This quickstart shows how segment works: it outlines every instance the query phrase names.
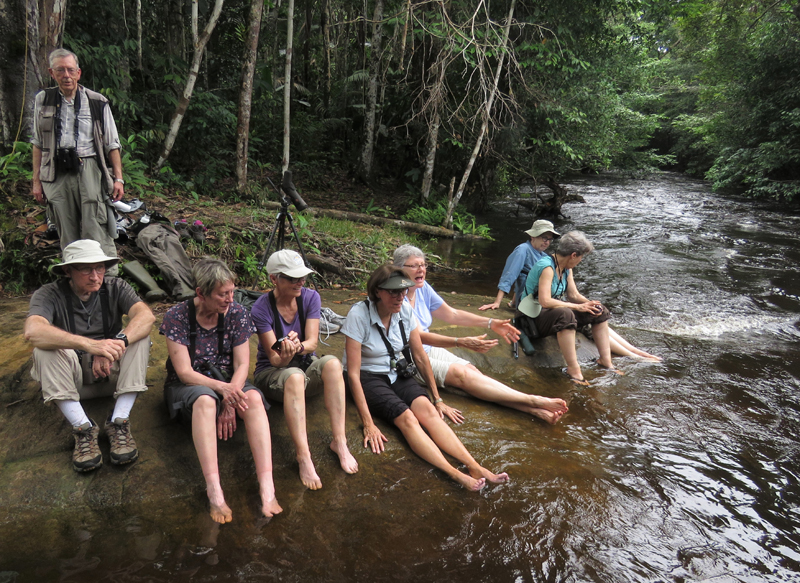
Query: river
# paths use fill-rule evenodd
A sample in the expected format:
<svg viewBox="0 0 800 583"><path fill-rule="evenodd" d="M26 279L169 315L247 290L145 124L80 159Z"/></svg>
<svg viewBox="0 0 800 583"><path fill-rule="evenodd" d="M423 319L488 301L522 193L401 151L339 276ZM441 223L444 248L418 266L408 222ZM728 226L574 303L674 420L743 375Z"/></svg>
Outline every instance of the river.
<svg viewBox="0 0 800 583"><path fill-rule="evenodd" d="M614 312L613 328L640 347L665 358L658 364L616 359L626 376L618 377L587 368L588 388L574 388L555 370L528 370L522 355L517 368L497 373L519 389L530 381L539 393L570 399L570 411L558 426L547 426L519 413L450 394L447 400L466 412L467 422L455 430L478 460L490 468L509 472L511 482L468 495L422 463L391 434L400 461L383 464L369 483L339 473L318 493L297 493L296 476L275 475L284 513L268 523L246 520L219 528L185 514L183 502L142 517L109 513L104 521L47 526L54 540L31 541L31 555L1 566L0 582L60 579L64 581L432 581L573 582L708 581L721 582L796 581L800 578L800 383L798 315L800 311L800 241L798 208L714 194L705 183L666 173L645 181L602 176L581 177L568 184L588 201L563 208L569 217L555 222L561 233L579 227L597 248L575 271L583 295L602 300ZM489 218L499 239L492 243L447 242L435 250L450 262L476 269L468 278L433 272L428 277L440 292L467 290L493 297L506 255L522 240L533 219L526 211L512 216L513 205L499 203Z"/></svg>

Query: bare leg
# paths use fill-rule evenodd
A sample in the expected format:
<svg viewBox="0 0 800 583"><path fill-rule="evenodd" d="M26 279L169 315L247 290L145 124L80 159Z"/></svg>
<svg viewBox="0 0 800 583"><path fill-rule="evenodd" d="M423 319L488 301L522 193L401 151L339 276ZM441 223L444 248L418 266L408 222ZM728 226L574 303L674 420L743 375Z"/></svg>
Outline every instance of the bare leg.
<svg viewBox="0 0 800 583"><path fill-rule="evenodd" d="M348 450L345 430L345 389L341 363L338 359L332 359L325 364L322 373L322 378L324 389L325 404L330 416L333 438L329 448L338 456L342 469L349 474L355 474L358 470L358 463Z"/></svg>
<svg viewBox="0 0 800 583"><path fill-rule="evenodd" d="M462 462L466 465L471 476L475 478L483 478L492 483L498 483L507 481L509 477L506 473L495 474L479 465L450 427L440 416L438 412L427 397L421 397L414 400L411 405L412 411L424 429L429 433L432 440L441 450Z"/></svg>
<svg viewBox="0 0 800 583"><path fill-rule="evenodd" d="M232 521L232 511L226 504L220 482L217 455L216 415L217 409L216 400L207 395L202 395L194 402L192 416L192 435L194 444L205 480L210 506L210 516L216 522L222 524Z"/></svg>
<svg viewBox="0 0 800 583"><path fill-rule="evenodd" d="M449 477L471 491L477 491L485 487L486 480L482 477L477 479L459 471L451 465L431 438L422 428L417 418L411 410L407 410L394 420L394 424L399 428L415 453L430 464L446 473Z"/></svg>
<svg viewBox="0 0 800 583"><path fill-rule="evenodd" d="M583 380L584 378L577 359L575 344L576 331L573 329L566 329L557 333L557 340L563 356L567 364L567 372L570 377L579 380Z"/></svg>
<svg viewBox="0 0 800 583"><path fill-rule="evenodd" d="M244 413L238 412L239 416L244 420L248 440L254 460L262 504L262 512L267 518L279 513L283 510L276 500L276 496L272 473L271 442L269 423L261 396L257 391L252 390L245 392L248 408Z"/></svg>
<svg viewBox="0 0 800 583"><path fill-rule="evenodd" d="M288 429L296 447L296 456L299 466L300 479L305 486L313 491L322 488L321 480L315 469L311 456L307 438L305 395L305 376L299 373L289 376L284 385L284 413Z"/></svg>
<svg viewBox="0 0 800 583"><path fill-rule="evenodd" d="M448 369L445 380L446 384L459 388L476 398L506 406L540 418L552 424L557 423L568 409L566 402L562 399L541 397L537 395L530 395L517 391L482 373L471 364L465 365L454 363Z"/></svg>
<svg viewBox="0 0 800 583"><path fill-rule="evenodd" d="M615 368L612 362L609 337L609 330L608 321L597 324L593 324L592 329L592 333L594 341L599 353L598 365L611 369Z"/></svg>
<svg viewBox="0 0 800 583"><path fill-rule="evenodd" d="M617 355L638 358L658 362L663 360L659 357L646 352L636 347L628 342L620 335L609 326L608 329L611 348L611 352Z"/></svg>

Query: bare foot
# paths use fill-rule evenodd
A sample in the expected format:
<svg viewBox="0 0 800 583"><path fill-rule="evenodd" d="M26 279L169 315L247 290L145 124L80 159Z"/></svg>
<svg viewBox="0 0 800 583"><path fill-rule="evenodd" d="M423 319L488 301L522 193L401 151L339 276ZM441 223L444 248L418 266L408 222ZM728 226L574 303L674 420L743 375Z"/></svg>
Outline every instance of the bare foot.
<svg viewBox="0 0 800 583"><path fill-rule="evenodd" d="M210 505L210 515L213 520L221 525L232 521L232 511L225 502L223 493L220 487L215 485L207 484L207 493Z"/></svg>
<svg viewBox="0 0 800 583"><path fill-rule="evenodd" d="M262 500L262 512L265 517L269 518L273 516L282 512L282 507L278 504L277 500L274 496L268 500Z"/></svg>
<svg viewBox="0 0 800 583"><path fill-rule="evenodd" d="M232 510L223 502L222 506L217 506L213 504L210 504L210 515L212 519L216 522L220 524L224 524L232 521Z"/></svg>
<svg viewBox="0 0 800 583"><path fill-rule="evenodd" d="M509 477L507 473L494 474L481 466L478 466L473 469L470 469L470 475L474 478L482 478L491 483L502 483L508 481Z"/></svg>
<svg viewBox="0 0 800 583"><path fill-rule="evenodd" d="M316 472L314 465L311 459L309 458L305 460L298 460L300 478L302 482L308 489L317 490L322 488L321 480Z"/></svg>
<svg viewBox="0 0 800 583"><path fill-rule="evenodd" d="M664 360L662 358L637 349L632 355L632 357L638 359L651 362L660 362Z"/></svg>
<svg viewBox="0 0 800 583"><path fill-rule="evenodd" d="M555 424L559 422L563 416L566 411L553 411L545 409L538 408L534 408L531 410L531 414L545 421L550 424Z"/></svg>
<svg viewBox="0 0 800 583"><path fill-rule="evenodd" d="M478 492L486 486L486 480L483 478L476 478L458 471L456 471L452 478L468 490Z"/></svg>
<svg viewBox="0 0 800 583"><path fill-rule="evenodd" d="M346 441L339 441L335 440L330 443L330 448L339 458L342 469L349 474L355 474L358 470L358 463L347 447Z"/></svg>

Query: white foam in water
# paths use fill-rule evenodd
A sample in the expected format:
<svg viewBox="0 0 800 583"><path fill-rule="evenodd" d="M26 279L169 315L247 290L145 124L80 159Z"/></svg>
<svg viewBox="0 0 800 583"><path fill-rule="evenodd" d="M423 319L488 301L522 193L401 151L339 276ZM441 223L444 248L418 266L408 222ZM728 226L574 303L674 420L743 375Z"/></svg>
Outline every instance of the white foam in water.
<svg viewBox="0 0 800 583"><path fill-rule="evenodd" d="M641 329L684 337L714 339L724 336L744 332L754 333L771 332L777 332L786 326L792 324L793 318L781 315L755 314L721 314L701 316L691 316L684 314L674 314L666 318L654 318L636 327Z"/></svg>

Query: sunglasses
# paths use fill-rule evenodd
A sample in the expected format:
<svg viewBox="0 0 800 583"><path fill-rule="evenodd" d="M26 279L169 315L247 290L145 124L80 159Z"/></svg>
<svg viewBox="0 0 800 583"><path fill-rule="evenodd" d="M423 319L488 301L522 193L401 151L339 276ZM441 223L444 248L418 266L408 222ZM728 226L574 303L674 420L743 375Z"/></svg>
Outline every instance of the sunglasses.
<svg viewBox="0 0 800 583"><path fill-rule="evenodd" d="M279 277L287 281L291 284L295 284L299 282L303 284L306 280L306 276L300 277L294 278L296 277L290 277L283 274L279 274Z"/></svg>

